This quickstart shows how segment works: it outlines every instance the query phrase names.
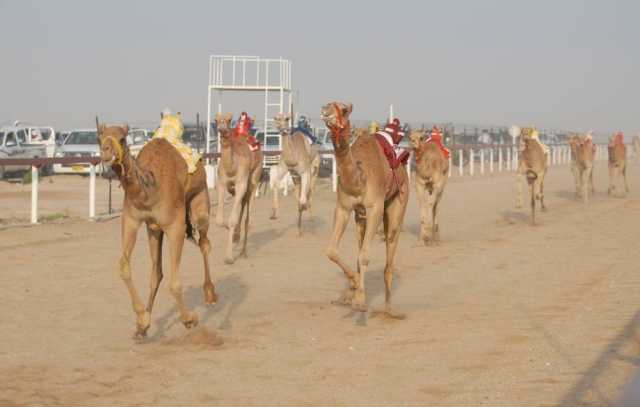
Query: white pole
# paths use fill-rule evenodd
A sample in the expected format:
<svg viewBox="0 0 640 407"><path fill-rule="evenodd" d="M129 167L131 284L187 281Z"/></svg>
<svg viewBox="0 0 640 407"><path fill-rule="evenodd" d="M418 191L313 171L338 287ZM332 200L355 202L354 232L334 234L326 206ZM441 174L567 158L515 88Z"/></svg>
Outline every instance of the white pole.
<svg viewBox="0 0 640 407"><path fill-rule="evenodd" d="M494 171L494 148L492 147L489 151L489 169L490 173L493 173Z"/></svg>
<svg viewBox="0 0 640 407"><path fill-rule="evenodd" d="M336 192L337 190L337 166L336 162L335 153L332 157L332 188L333 192Z"/></svg>
<svg viewBox="0 0 640 407"><path fill-rule="evenodd" d="M482 149L480 149L480 174L484 174L485 166L485 151L482 147Z"/></svg>
<svg viewBox="0 0 640 407"><path fill-rule="evenodd" d="M206 128L207 126L206 137L206 144L205 148L206 154L210 154L210 137L211 137L210 133L211 125L210 126L211 120L211 89L212 88L208 87L208 91L207 112L207 121ZM210 66L210 78L211 76L211 64ZM209 162L208 160L205 162Z"/></svg>
<svg viewBox="0 0 640 407"><path fill-rule="evenodd" d="M463 174L463 150L461 149L457 151L459 151L459 175L462 176Z"/></svg>
<svg viewBox="0 0 640 407"><path fill-rule="evenodd" d="M406 167L408 179L409 181L411 178L411 152L407 161L407 165Z"/></svg>
<svg viewBox="0 0 640 407"><path fill-rule="evenodd" d="M452 170L453 162L451 154L448 159L449 162L448 177L451 177L452 173Z"/></svg>
<svg viewBox="0 0 640 407"><path fill-rule="evenodd" d="M473 148L469 150L470 161L469 166L470 164L470 175L473 176L474 174L475 156Z"/></svg>
<svg viewBox="0 0 640 407"><path fill-rule="evenodd" d="M389 121L392 121L394 117L394 113L393 104L391 104L389 110Z"/></svg>
<svg viewBox="0 0 640 407"><path fill-rule="evenodd" d="M512 148L507 148L507 170L510 171L513 169L512 156L512 152L513 152Z"/></svg>
<svg viewBox="0 0 640 407"><path fill-rule="evenodd" d="M38 223L38 170L36 166L31 166L31 223L34 224Z"/></svg>
<svg viewBox="0 0 640 407"><path fill-rule="evenodd" d="M90 188L89 195L90 193L89 200L89 218L94 220L95 216L95 206L96 208L95 200L96 178L96 169L94 164L90 164L90 181L89 190Z"/></svg>
<svg viewBox="0 0 640 407"><path fill-rule="evenodd" d="M503 149L501 146L498 150L498 172L502 172L503 168Z"/></svg>
<svg viewBox="0 0 640 407"><path fill-rule="evenodd" d="M513 149L513 166L512 170L515 171L517 170L518 166L518 162L519 156L518 151L515 146Z"/></svg>

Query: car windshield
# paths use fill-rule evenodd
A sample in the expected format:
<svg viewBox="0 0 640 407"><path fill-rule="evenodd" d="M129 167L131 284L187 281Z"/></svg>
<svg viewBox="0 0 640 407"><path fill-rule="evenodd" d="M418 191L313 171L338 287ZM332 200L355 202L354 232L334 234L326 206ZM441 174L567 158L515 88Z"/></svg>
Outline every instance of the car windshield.
<svg viewBox="0 0 640 407"><path fill-rule="evenodd" d="M71 132L65 141L64 145L98 145L98 140L97 133L94 131L81 131L77 132Z"/></svg>

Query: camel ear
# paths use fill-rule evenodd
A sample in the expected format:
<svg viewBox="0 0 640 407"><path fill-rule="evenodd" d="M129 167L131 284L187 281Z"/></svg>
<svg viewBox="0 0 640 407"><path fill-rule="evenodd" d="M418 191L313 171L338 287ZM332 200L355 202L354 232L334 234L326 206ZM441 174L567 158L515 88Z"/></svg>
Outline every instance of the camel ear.
<svg viewBox="0 0 640 407"><path fill-rule="evenodd" d="M351 103L346 103L345 106L344 112L347 114L351 114L353 109L353 104Z"/></svg>
<svg viewBox="0 0 640 407"><path fill-rule="evenodd" d="M127 136L129 132L129 126L130 125L126 124L122 127L124 134L124 136Z"/></svg>
<svg viewBox="0 0 640 407"><path fill-rule="evenodd" d="M231 120L232 122L232 114L230 113L226 113L224 116L224 118L225 120L230 122Z"/></svg>

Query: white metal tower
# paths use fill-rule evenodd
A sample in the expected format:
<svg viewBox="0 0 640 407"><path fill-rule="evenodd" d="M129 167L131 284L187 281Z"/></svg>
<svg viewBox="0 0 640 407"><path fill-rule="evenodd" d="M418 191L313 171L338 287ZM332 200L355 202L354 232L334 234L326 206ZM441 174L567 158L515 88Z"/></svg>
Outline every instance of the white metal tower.
<svg viewBox="0 0 640 407"><path fill-rule="evenodd" d="M207 113L207 129L206 152L210 152L211 127L213 108L218 112L222 112L223 93L228 92L262 92L264 99L264 116L262 120L256 120L256 124L264 133L263 149L268 150L281 150L280 136L273 126L273 119L276 114L285 112L285 106L291 115L292 97L291 74L292 63L284 58L268 59L252 56L211 55L209 62L208 104ZM272 161L273 157L265 158L265 162Z"/></svg>

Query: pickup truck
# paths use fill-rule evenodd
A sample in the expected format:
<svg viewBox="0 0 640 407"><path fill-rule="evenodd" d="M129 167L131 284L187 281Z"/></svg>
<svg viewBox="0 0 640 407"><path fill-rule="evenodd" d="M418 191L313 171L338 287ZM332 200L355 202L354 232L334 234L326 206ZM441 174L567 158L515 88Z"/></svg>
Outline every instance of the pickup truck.
<svg viewBox="0 0 640 407"><path fill-rule="evenodd" d="M5 132L14 131L20 139L26 140L26 143L45 146L46 150L46 157L50 158L54 157L56 146L55 131L52 127L42 126L36 126L24 124L16 120L12 126L4 127L0 129L0 131Z"/></svg>
<svg viewBox="0 0 640 407"><path fill-rule="evenodd" d="M46 157L46 146L26 143L26 138L23 133L10 129L6 130L4 129L0 131L0 159L15 158L25 159L36 158L42 158ZM6 173L18 172L27 170L31 167L28 165L0 165L0 179L3 179Z"/></svg>

